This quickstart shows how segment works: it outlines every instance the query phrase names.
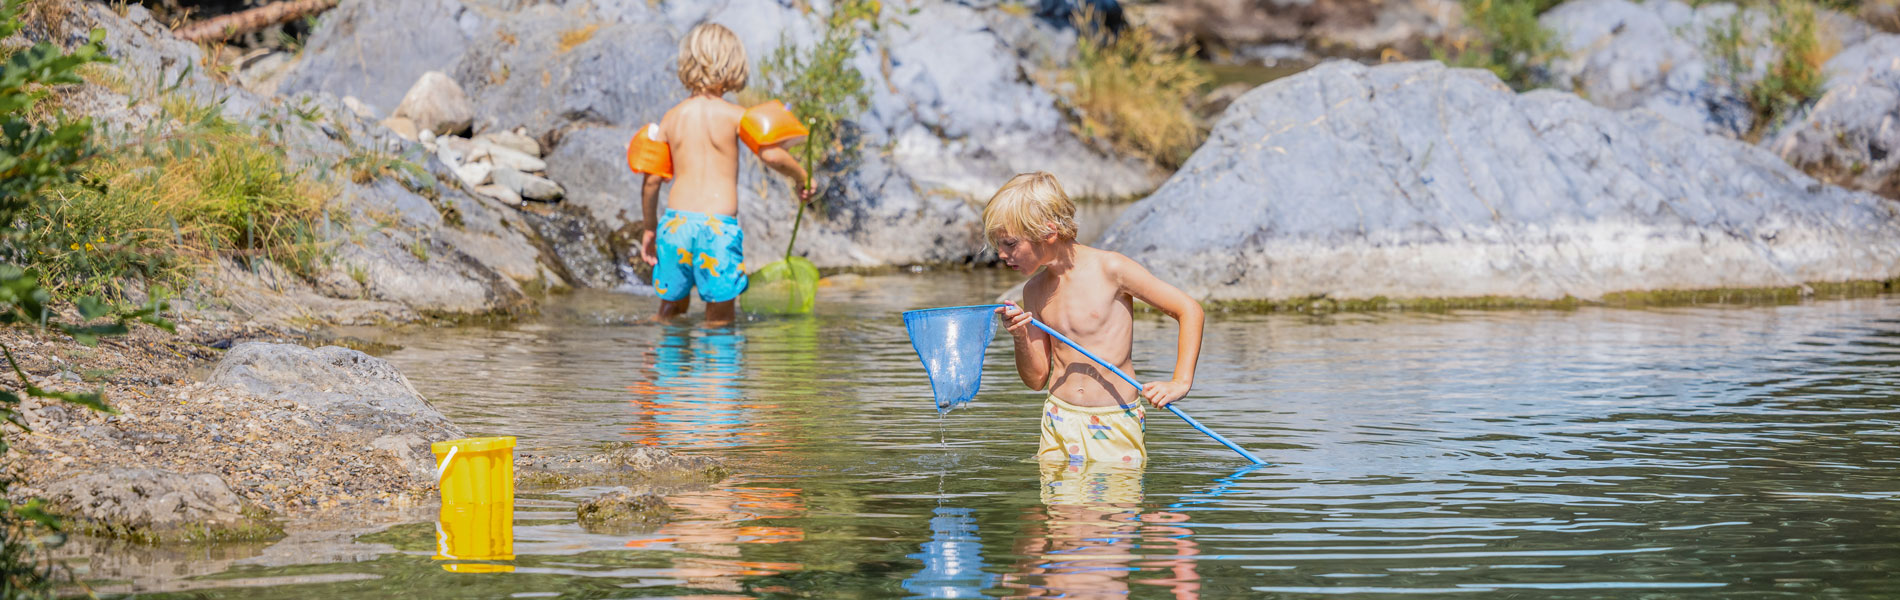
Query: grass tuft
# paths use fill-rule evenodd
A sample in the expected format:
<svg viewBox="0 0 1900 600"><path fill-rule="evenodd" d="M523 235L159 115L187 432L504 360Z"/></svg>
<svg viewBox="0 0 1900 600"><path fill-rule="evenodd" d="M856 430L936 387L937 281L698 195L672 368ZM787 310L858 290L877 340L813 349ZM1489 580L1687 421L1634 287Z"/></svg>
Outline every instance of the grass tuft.
<svg viewBox="0 0 1900 600"><path fill-rule="evenodd" d="M1522 91L1538 86L1542 82L1537 69L1562 55L1553 32L1541 26L1537 16L1557 4L1555 0L1463 0L1465 32L1454 36L1444 45L1428 44L1433 58L1453 67L1487 69L1513 88Z"/></svg>
<svg viewBox="0 0 1900 600"><path fill-rule="evenodd" d="M1819 19L1820 9L1815 3L1805 0L1773 2L1770 23L1762 40L1748 27L1743 10L1711 26L1706 36L1705 48L1719 74L1739 89L1753 112L1753 125L1744 138L1753 143L1820 97L1826 82L1823 66L1840 50L1838 40L1827 32ZM1760 78L1744 85L1744 80L1754 72L1753 51L1761 43L1766 44L1771 54L1765 71Z"/></svg>
<svg viewBox="0 0 1900 600"><path fill-rule="evenodd" d="M1168 169L1180 166L1205 138L1206 130L1191 108L1212 77L1195 58L1193 48L1170 48L1157 41L1150 31L1135 26L1112 35L1085 6L1074 21L1080 33L1075 56L1068 66L1057 71L1057 88L1075 115L1080 135L1086 138L1104 137L1120 150L1146 158Z"/></svg>

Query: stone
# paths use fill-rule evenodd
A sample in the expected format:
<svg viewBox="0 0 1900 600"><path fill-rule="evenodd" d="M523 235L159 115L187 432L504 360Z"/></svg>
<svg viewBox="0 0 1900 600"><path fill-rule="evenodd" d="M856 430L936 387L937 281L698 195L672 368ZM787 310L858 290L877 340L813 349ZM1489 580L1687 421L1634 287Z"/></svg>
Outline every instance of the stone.
<svg viewBox="0 0 1900 600"><path fill-rule="evenodd" d="M472 188L488 184L495 165L484 162L475 162L462 165L454 169L457 176L464 183Z"/></svg>
<svg viewBox="0 0 1900 600"><path fill-rule="evenodd" d="M263 512L235 493L223 479L213 473L181 473L157 469L111 469L80 474L44 485L42 495L56 512L76 521L78 531L102 537L114 537L146 542L265 540L283 537L282 528L266 519Z"/></svg>
<svg viewBox="0 0 1900 600"><path fill-rule="evenodd" d="M1824 65L1828 78L1824 93L1810 109L1764 144L1784 159L1823 180L1900 200L1900 35L1882 34L1842 51Z"/></svg>
<svg viewBox="0 0 1900 600"><path fill-rule="evenodd" d="M543 201L555 201L562 197L563 191L559 185L548 179L505 167L495 167L492 172L494 182L519 194L522 198Z"/></svg>
<svg viewBox="0 0 1900 600"><path fill-rule="evenodd" d="M403 97L393 114L412 119L419 129L428 129L439 135L458 133L468 130L474 121L475 109L458 83L447 75L439 71L430 71L423 74Z"/></svg>
<svg viewBox="0 0 1900 600"><path fill-rule="evenodd" d="M596 454L581 456L535 456L516 454L517 485L533 488L570 488L591 485L638 483L649 486L703 485L723 480L732 471L719 460L699 455L681 455L660 448L647 446L619 445Z"/></svg>
<svg viewBox="0 0 1900 600"><path fill-rule="evenodd" d="M650 528L666 521L672 511L662 496L648 492L636 492L626 487L617 487L601 495L578 504L576 508L577 523L586 531L597 534L627 534Z"/></svg>
<svg viewBox="0 0 1900 600"><path fill-rule="evenodd" d="M493 144L477 139L474 143L477 149L474 155L478 155L486 158L498 168L507 168L526 173L541 172L547 170L547 163L541 159L511 148Z"/></svg>
<svg viewBox="0 0 1900 600"><path fill-rule="evenodd" d="M538 158L542 156L542 150L538 142L525 134L512 131L503 131L482 134L473 139L477 142L484 143L513 150L522 154Z"/></svg>
<svg viewBox="0 0 1900 600"><path fill-rule="evenodd" d="M355 350L332 346L312 349L292 344L248 342L232 346L205 381L208 386L239 390L253 397L289 402L298 406L297 411L319 416L339 430L416 436L415 444L465 437L462 431L434 408L392 364Z"/></svg>
<svg viewBox="0 0 1900 600"><path fill-rule="evenodd" d="M358 116L365 119L376 120L376 112L374 108L367 105L355 97L345 95L341 100L345 106Z"/></svg>
<svg viewBox="0 0 1900 600"><path fill-rule="evenodd" d="M1099 245L1127 255L1199 299L1276 301L1322 296L1335 299L1481 297L1594 300L1621 291L1799 286L1806 283L1890 279L1900 275L1900 210L1888 200L1815 182L1764 149L1679 127L1650 112L1605 110L1571 94L1548 89L1516 95L1487 71L1449 68L1434 62L1364 66L1333 61L1262 86L1238 99L1215 124L1210 138L1165 185L1121 214Z"/></svg>
<svg viewBox="0 0 1900 600"><path fill-rule="evenodd" d="M393 117L383 120L380 124L403 139L414 141L418 139L418 125L412 120L405 117Z"/></svg>
<svg viewBox="0 0 1900 600"><path fill-rule="evenodd" d="M478 194L497 200L508 206L517 207L523 203L520 195L506 186L494 184L476 186L473 191Z"/></svg>
<svg viewBox="0 0 1900 600"><path fill-rule="evenodd" d="M1461 25L1462 10L1457 2L1448 0L1349 0L1326 2L1305 2L1289 0L1187 0L1129 6L1130 20L1155 32L1161 39L1172 43L1193 42L1211 50L1234 52L1271 44L1298 43L1348 54L1375 55L1388 48L1413 56L1425 56L1426 42L1438 41Z"/></svg>

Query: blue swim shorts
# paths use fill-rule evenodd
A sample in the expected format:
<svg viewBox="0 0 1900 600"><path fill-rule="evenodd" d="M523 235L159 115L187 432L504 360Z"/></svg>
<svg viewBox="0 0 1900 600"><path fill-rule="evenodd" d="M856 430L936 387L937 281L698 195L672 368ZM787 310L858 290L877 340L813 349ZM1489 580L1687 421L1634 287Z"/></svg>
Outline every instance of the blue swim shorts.
<svg viewBox="0 0 1900 600"><path fill-rule="evenodd" d="M700 299L710 303L734 300L747 288L748 280L743 261L743 234L736 217L669 209L661 216L657 231L657 261L653 273L653 288L662 300L675 301L686 299L689 291L697 286Z"/></svg>

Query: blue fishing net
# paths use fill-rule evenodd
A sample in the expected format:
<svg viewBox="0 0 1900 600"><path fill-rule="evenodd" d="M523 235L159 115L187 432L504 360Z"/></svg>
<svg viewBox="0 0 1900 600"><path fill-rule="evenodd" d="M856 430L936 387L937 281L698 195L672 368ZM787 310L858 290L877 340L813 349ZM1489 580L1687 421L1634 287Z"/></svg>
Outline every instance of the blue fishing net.
<svg viewBox="0 0 1900 600"><path fill-rule="evenodd" d="M943 413L971 401L977 395L980 384L985 350L995 336L996 322L994 311L998 305L971 306L907 311L903 314L905 325L914 349L920 357L930 381L938 410Z"/></svg>

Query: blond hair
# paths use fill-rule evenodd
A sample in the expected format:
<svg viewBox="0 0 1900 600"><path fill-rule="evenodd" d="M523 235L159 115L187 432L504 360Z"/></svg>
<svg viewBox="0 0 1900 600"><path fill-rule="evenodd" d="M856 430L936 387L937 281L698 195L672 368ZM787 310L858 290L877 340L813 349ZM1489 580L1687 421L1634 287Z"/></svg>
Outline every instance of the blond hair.
<svg viewBox="0 0 1900 600"><path fill-rule="evenodd" d="M694 27L681 40L679 48L677 74L680 81L690 92L717 95L741 90L747 85L748 67L744 47L736 35L726 27L715 23L704 23Z"/></svg>
<svg viewBox="0 0 1900 600"><path fill-rule="evenodd" d="M994 246L999 233L1039 240L1052 232L1062 240L1074 241L1079 231L1074 221L1075 206L1052 174L1038 171L1016 175L996 192L985 206L982 215L986 239Z"/></svg>

